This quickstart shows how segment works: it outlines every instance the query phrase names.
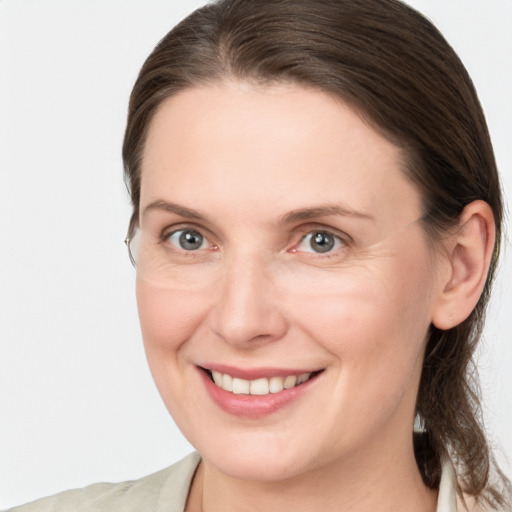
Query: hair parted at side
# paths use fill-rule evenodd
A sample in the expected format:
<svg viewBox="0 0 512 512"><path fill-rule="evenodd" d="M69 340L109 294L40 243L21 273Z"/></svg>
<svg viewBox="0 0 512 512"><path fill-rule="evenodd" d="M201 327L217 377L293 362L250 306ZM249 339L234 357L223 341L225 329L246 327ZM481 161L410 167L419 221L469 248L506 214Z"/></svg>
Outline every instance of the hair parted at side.
<svg viewBox="0 0 512 512"><path fill-rule="evenodd" d="M486 122L470 77L457 55L432 23L415 10L396 0L222 0L197 10L179 24L163 38L143 65L131 95L123 149L125 176L133 206L129 235L138 224L142 157L147 133L153 116L163 100L186 88L233 78L256 83L292 82L331 93L348 103L378 131L404 151L404 171L417 186L423 198L423 225L433 243L446 230L456 225L464 206L479 198L492 206L498 239L484 292L470 317L452 330L442 331L432 326L425 356L416 409L424 421L426 432L414 438L417 462L425 483L432 488L439 484L442 456L448 452L457 465L461 490L495 507L501 504L510 486L496 466L497 483L491 482L490 473L493 466L481 420L478 382L473 362L474 349L480 337L499 250L503 212L500 185Z"/></svg>

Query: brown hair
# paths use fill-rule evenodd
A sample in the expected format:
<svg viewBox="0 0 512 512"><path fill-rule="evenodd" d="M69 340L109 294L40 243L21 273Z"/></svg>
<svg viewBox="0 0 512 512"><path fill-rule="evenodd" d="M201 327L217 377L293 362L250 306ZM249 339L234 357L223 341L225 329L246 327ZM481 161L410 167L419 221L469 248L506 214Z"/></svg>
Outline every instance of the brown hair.
<svg viewBox="0 0 512 512"><path fill-rule="evenodd" d="M133 233L138 221L142 154L148 128L155 111L164 99L188 87L221 81L228 77L259 83L291 82L333 93L349 104L386 137L402 149L406 158L405 172L417 186L423 197L423 226L433 241L445 230L456 225L463 208L473 200L482 199L490 205L494 214L498 240L484 292L470 317L453 329L442 331L432 326L427 346L416 408L423 420L427 431L415 437L415 454L424 482L431 487L439 486L442 455L449 453L456 463L462 490L493 505L503 503L502 491L490 482L491 458L481 423L478 384L472 356L482 330L486 306L498 256L502 217L502 204L499 180L487 126L472 82L459 58L437 29L418 12L396 0L222 0L196 11L178 25L160 42L144 64L132 92L123 149L125 176L133 204L129 235ZM502 476L501 485L508 485Z"/></svg>

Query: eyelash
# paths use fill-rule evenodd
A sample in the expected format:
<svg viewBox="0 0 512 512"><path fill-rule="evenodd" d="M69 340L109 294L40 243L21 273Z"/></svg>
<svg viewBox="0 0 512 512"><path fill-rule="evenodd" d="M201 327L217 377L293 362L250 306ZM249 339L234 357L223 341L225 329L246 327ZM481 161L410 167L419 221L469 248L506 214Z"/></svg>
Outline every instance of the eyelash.
<svg viewBox="0 0 512 512"><path fill-rule="evenodd" d="M302 253L311 255L314 257L319 257L328 258L337 255L339 251L347 248L350 244L351 240L349 236L337 234L331 229L312 226L302 229L303 233L298 243L294 244L287 252L294 253ZM176 229L168 230L164 230L160 238L162 243L169 245L176 251L184 255L193 257L198 255L199 251L207 250L214 251L218 250L218 246L214 243L210 242L207 236L204 235L201 228L190 225ZM308 238L316 235L320 235L327 239L332 238L334 245L324 252L311 250L298 250L298 247L305 242ZM202 237L202 241L201 246L195 249L187 249L178 246L179 240L175 240L176 244L171 244L171 238L180 237L187 232L190 233L195 233ZM205 244L207 244L207 247L200 247ZM309 240L311 245L312 239Z"/></svg>
<svg viewBox="0 0 512 512"><path fill-rule="evenodd" d="M172 249L185 254L188 256L197 256L197 252L200 250L216 250L218 249L217 245L210 242L208 238L202 232L201 228L197 228L194 226L186 226L178 229L164 230L160 238L162 243L168 245L172 246ZM184 234L187 233L195 233L202 237L202 245L207 244L207 247L200 247L196 249L186 249L172 244L171 241L172 237L181 236L180 233Z"/></svg>
<svg viewBox="0 0 512 512"><path fill-rule="evenodd" d="M347 247L348 243L346 237L342 237L326 229L313 229L302 236L301 240L289 252L300 252L322 257L331 257L337 254L341 250ZM327 241L332 243L332 247L327 247L326 251L304 250L297 250L297 247L301 246L305 241L307 244L308 238L310 248L313 249L313 242L321 243L323 241Z"/></svg>

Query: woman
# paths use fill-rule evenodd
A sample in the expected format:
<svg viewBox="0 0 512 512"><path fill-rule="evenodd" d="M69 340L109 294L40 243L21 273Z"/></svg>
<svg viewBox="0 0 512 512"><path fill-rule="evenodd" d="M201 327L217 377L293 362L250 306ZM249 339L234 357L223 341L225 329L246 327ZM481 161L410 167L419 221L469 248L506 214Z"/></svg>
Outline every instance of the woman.
<svg viewBox="0 0 512 512"><path fill-rule="evenodd" d="M492 462L478 418L478 399L469 377L471 357L479 336L499 248L502 212L499 183L485 122L467 71L436 29L416 12L395 1L234 1L219 2L195 12L164 38L143 66L131 97L123 154L134 209L128 235L129 252L137 268L137 297L145 348L155 382L170 413L199 453L168 470L131 484L101 485L65 494L20 510L91 508L119 510L222 510L421 510L506 509L508 484Z"/></svg>

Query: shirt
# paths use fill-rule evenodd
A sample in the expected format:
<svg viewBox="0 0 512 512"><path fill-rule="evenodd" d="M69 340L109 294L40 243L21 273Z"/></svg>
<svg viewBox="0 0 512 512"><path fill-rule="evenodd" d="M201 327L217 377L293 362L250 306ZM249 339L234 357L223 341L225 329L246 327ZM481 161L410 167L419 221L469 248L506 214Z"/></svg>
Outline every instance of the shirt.
<svg viewBox="0 0 512 512"><path fill-rule="evenodd" d="M70 490L59 494L38 500L28 504L13 508L6 512L165 512L184 512L189 489L195 472L201 459L198 453L192 453L177 463L165 469L158 472L137 480L118 483L97 483L81 489ZM437 512L457 512L456 487L454 468L450 461L446 460L443 464L441 480L439 490Z"/></svg>

